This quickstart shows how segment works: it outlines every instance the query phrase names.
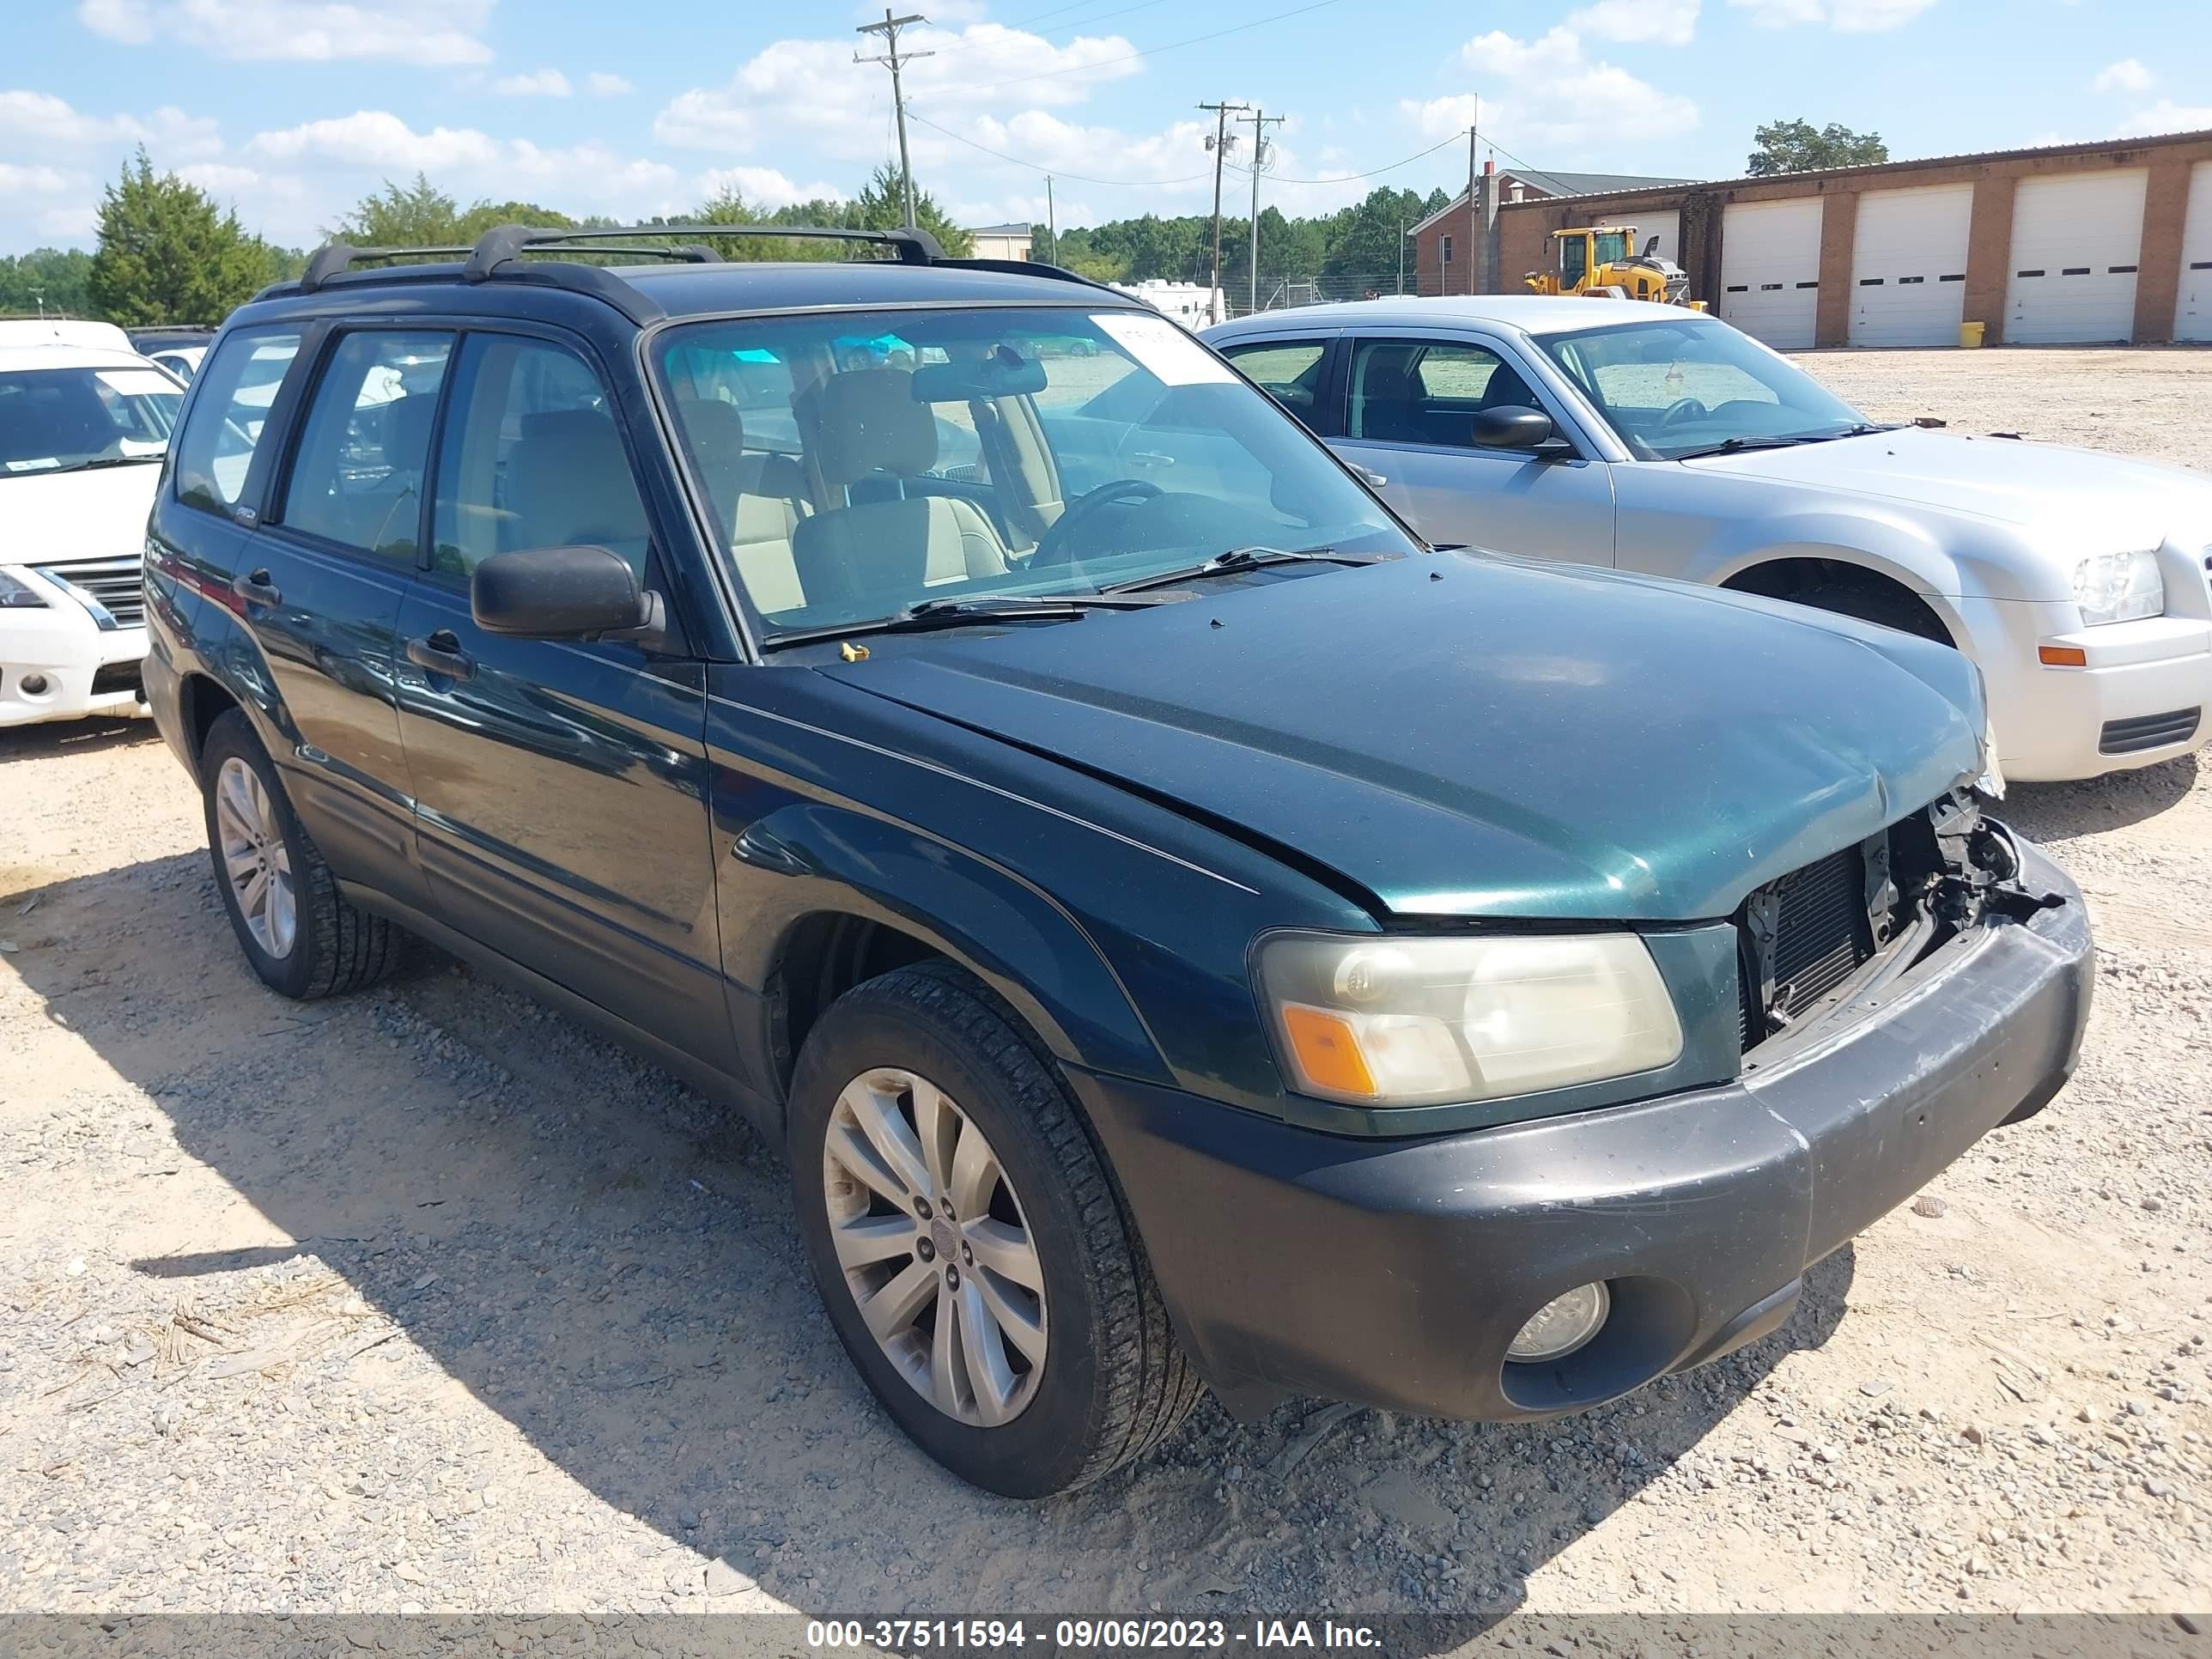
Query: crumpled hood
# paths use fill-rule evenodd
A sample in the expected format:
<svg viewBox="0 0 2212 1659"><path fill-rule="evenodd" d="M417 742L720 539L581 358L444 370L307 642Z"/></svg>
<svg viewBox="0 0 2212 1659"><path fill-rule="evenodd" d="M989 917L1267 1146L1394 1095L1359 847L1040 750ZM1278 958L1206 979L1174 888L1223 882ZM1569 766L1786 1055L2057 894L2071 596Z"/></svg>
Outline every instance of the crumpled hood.
<svg viewBox="0 0 2212 1659"><path fill-rule="evenodd" d="M1752 888L1870 834L1978 774L1985 721L1978 674L1958 653L1898 634L1702 586L1478 554L1447 554L1240 585L1203 583L1191 600L1066 623L881 641L871 659L820 670L854 687L961 723L1159 798L1223 829L1329 871L1386 910L1407 915L1682 921L1727 915Z"/></svg>
<svg viewBox="0 0 2212 1659"><path fill-rule="evenodd" d="M2069 549L2103 552L2157 547L2168 535L2183 535L2185 548L2212 543L2212 481L2183 471L2086 449L1910 428L1853 438L1703 459L1681 464L1705 471L1826 489L1933 508L1962 510L2001 521L2051 528Z"/></svg>
<svg viewBox="0 0 2212 1659"><path fill-rule="evenodd" d="M114 467L87 472L21 473L0 476L0 564L29 564L63 560L137 556L143 554L149 514L162 468L158 459L143 465Z"/></svg>

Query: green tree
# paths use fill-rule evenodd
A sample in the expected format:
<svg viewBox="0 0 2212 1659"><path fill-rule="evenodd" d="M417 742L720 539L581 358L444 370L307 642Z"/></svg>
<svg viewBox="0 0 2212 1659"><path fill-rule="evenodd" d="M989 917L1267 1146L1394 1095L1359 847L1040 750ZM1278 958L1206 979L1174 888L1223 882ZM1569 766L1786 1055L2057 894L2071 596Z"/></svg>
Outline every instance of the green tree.
<svg viewBox="0 0 2212 1659"><path fill-rule="evenodd" d="M1890 158L1887 145L1877 133L1856 133L1834 122L1817 131L1806 120L1792 119L1771 122L1754 129L1755 149L1747 161L1747 173L1752 176L1763 176L1882 163Z"/></svg>
<svg viewBox="0 0 2212 1659"><path fill-rule="evenodd" d="M216 323L270 279L275 267L270 248L243 228L234 211L222 210L206 192L170 173L156 174L143 146L104 193L98 224L98 246L88 271L88 307L108 321L128 326L165 323Z"/></svg>
<svg viewBox="0 0 2212 1659"><path fill-rule="evenodd" d="M898 228L905 222L900 174L887 164L877 167L866 185L841 216L842 222L850 228L885 229ZM972 241L965 230L955 224L927 191L916 185L915 214L916 226L934 236L949 256L965 257L972 252Z"/></svg>
<svg viewBox="0 0 2212 1659"><path fill-rule="evenodd" d="M1361 203L1336 215L1329 222L1320 274L1343 285L1393 292L1401 264L1401 246L1404 233L1425 215L1423 199L1418 192L1384 187L1375 188ZM1413 264L1409 246L1403 262L1410 285Z"/></svg>
<svg viewBox="0 0 2212 1659"><path fill-rule="evenodd" d="M0 257L0 315L40 315L83 316L90 311L88 284L92 255L82 250L46 247L16 257Z"/></svg>
<svg viewBox="0 0 2212 1659"><path fill-rule="evenodd" d="M349 213L325 228L326 236L360 246L424 247L471 245L487 230L506 223L567 228L579 222L563 212L522 200L495 203L483 198L465 208L418 171L411 183L404 186L386 179L381 190L362 198Z"/></svg>

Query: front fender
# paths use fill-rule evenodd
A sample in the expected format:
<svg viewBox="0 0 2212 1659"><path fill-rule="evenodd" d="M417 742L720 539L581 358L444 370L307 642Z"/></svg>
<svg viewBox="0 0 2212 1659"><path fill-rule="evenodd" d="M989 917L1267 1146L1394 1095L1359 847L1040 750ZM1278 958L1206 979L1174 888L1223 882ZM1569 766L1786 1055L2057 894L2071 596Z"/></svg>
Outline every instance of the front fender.
<svg viewBox="0 0 2212 1659"><path fill-rule="evenodd" d="M726 970L742 1001L738 1012L750 1051L763 1057L769 1092L781 1092L773 1072L770 988L795 930L811 916L839 913L896 927L968 969L1010 1003L1061 1060L1164 1084L1173 1080L1158 1042L1097 941L1075 916L1042 889L1012 872L909 827L832 803L801 800L775 810L726 839L719 830Z"/></svg>

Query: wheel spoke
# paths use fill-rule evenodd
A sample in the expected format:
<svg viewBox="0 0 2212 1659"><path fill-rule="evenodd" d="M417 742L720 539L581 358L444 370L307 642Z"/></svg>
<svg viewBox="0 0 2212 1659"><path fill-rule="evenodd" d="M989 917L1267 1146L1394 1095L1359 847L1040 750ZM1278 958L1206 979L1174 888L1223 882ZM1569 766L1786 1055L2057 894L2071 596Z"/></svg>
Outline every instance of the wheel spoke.
<svg viewBox="0 0 2212 1659"><path fill-rule="evenodd" d="M975 1276L964 1280L957 1296L961 1348L979 1418L987 1427L1005 1420L1018 1382L1006 1356L999 1322Z"/></svg>
<svg viewBox="0 0 2212 1659"><path fill-rule="evenodd" d="M264 914L269 890L269 878L265 865L257 864L239 895L240 908L250 919L259 919Z"/></svg>
<svg viewBox="0 0 2212 1659"><path fill-rule="evenodd" d="M264 859L260 849L244 841L235 841L226 836L223 843L222 853L226 871L235 889L242 889L246 879L263 865Z"/></svg>
<svg viewBox="0 0 2212 1659"><path fill-rule="evenodd" d="M1036 1295L1042 1291L1041 1265L1026 1231L988 1216L963 1225L963 1237L974 1253L976 1267L985 1267Z"/></svg>
<svg viewBox="0 0 2212 1659"><path fill-rule="evenodd" d="M962 1221L987 1215L994 1190L1000 1179L1000 1170L993 1151L981 1132L970 1124L963 1127L952 1162L945 1190Z"/></svg>
<svg viewBox="0 0 2212 1659"><path fill-rule="evenodd" d="M941 1411L957 1419L964 1416L961 1395L965 1364L961 1353L962 1322L955 1310L956 1297L951 1302L939 1301L935 1322L930 1366L931 1398Z"/></svg>
<svg viewBox="0 0 2212 1659"><path fill-rule="evenodd" d="M958 1112L933 1085L917 1077L908 1086L914 1109L915 1130L930 1184L928 1190L932 1195L943 1194L948 1191L953 1144L960 1136L963 1126Z"/></svg>
<svg viewBox="0 0 2212 1659"><path fill-rule="evenodd" d="M907 1194L927 1197L934 1189L920 1143L896 1105L896 1097L880 1088L872 1076L848 1087L841 1098L887 1170L905 1184Z"/></svg>
<svg viewBox="0 0 2212 1659"><path fill-rule="evenodd" d="M1043 1322L1042 1301L1008 1286L987 1271L971 1273L963 1284L973 1287L998 1328L1036 1368L1042 1367L1047 1346L1047 1334Z"/></svg>
<svg viewBox="0 0 2212 1659"><path fill-rule="evenodd" d="M883 1217L864 1215L833 1225L833 1237L840 1262L848 1272L914 1253L915 1224L907 1216Z"/></svg>
<svg viewBox="0 0 2212 1659"><path fill-rule="evenodd" d="M933 1267L915 1261L860 1305L864 1319L879 1343L886 1343L910 1328L922 1310L938 1295L939 1276ZM946 1322L940 1317L940 1327Z"/></svg>
<svg viewBox="0 0 2212 1659"><path fill-rule="evenodd" d="M886 1166L869 1139L852 1125L833 1121L827 1138L826 1151L840 1170L905 1213L912 1213L912 1193L894 1171Z"/></svg>

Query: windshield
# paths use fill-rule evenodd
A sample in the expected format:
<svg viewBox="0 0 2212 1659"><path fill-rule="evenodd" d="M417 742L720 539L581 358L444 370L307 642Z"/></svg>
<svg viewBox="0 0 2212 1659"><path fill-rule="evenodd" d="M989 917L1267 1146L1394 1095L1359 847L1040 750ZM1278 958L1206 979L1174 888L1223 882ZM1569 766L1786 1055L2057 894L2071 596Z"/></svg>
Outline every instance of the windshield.
<svg viewBox="0 0 2212 1659"><path fill-rule="evenodd" d="M183 393L171 379L152 368L53 368L0 372L0 477L80 470L94 464L158 460L165 453Z"/></svg>
<svg viewBox="0 0 2212 1659"><path fill-rule="evenodd" d="M1865 425L1864 417L1795 366L1725 324L1685 316L1545 337L1542 346L1587 397L1632 453L1642 459L1674 459L1717 448L1735 439L1749 443L1809 441L1838 435Z"/></svg>
<svg viewBox="0 0 2212 1659"><path fill-rule="evenodd" d="M751 603L777 634L873 621L931 599L1090 595L1246 547L1392 556L1416 551L1413 541L1296 422L1163 317L1120 309L994 308L794 316L685 325L659 337L657 356L687 455Z"/></svg>

